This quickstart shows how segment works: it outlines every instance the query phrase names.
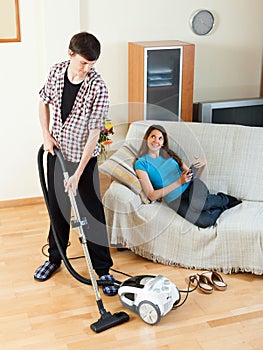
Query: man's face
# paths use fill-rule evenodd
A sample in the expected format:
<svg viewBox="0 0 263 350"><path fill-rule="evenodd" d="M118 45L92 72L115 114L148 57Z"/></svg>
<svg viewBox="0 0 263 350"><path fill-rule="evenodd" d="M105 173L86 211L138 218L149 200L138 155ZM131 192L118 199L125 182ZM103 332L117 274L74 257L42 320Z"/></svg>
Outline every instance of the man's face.
<svg viewBox="0 0 263 350"><path fill-rule="evenodd" d="M96 60L94 61L89 61L83 57L78 54L73 54L73 53L69 51L70 62L70 66L73 73L84 79L96 62Z"/></svg>

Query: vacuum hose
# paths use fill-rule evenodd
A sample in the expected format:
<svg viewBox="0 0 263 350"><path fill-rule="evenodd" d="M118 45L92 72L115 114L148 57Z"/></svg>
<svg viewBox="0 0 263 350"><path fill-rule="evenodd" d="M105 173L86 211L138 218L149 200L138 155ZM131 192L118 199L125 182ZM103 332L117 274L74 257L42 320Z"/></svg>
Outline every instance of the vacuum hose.
<svg viewBox="0 0 263 350"><path fill-rule="evenodd" d="M86 278L82 276L73 268L68 259L61 246L57 233L55 229L54 222L50 208L49 203L48 196L48 192L46 184L44 168L43 163L44 150L43 145L39 148L38 155L38 165L39 177L42 190L45 202L48 212L54 237L57 247L64 263L67 269L75 279L76 279L80 282L88 285L92 285L91 280ZM56 148L55 147L54 151L59 160L63 173L66 172L63 155L62 155L61 151ZM115 280L114 282L110 281L105 281L97 280L97 284L101 286L110 285L120 285L121 283Z"/></svg>

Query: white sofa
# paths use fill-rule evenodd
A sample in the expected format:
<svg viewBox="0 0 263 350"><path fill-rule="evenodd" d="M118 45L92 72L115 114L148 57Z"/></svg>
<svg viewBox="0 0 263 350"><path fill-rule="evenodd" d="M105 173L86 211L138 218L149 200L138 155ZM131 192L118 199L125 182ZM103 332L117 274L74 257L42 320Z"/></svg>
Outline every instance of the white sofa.
<svg viewBox="0 0 263 350"><path fill-rule="evenodd" d="M100 167L100 171L111 176L114 180L104 195L103 200L110 239L112 246L124 245L129 248L135 253L153 261L171 265L177 265L190 268L221 271L225 273L244 271L260 275L263 274L263 128L247 127L236 125L203 124L195 123L153 121L144 121L131 123L124 145L105 162ZM164 126L169 136L170 148L174 149L183 159L189 165L195 156L206 157L207 165L202 178L209 188L211 193L224 192L243 200L242 204L223 212L213 227L202 229L195 226L188 222L171 209L163 202L149 202L142 191L140 184L133 169L133 164L145 132L151 124L160 124Z"/></svg>

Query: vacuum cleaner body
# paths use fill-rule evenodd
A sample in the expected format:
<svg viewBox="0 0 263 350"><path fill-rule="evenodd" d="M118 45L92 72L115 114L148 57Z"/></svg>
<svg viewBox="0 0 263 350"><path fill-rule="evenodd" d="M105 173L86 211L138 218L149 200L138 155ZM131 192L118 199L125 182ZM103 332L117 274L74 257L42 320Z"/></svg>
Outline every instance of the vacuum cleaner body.
<svg viewBox="0 0 263 350"><path fill-rule="evenodd" d="M180 301L180 293L176 286L168 279L161 275L140 275L129 279L122 283L118 291L118 293L121 303L127 308L139 314L142 320L147 323L153 325L159 322L161 318L167 314L173 307L176 304Z"/></svg>

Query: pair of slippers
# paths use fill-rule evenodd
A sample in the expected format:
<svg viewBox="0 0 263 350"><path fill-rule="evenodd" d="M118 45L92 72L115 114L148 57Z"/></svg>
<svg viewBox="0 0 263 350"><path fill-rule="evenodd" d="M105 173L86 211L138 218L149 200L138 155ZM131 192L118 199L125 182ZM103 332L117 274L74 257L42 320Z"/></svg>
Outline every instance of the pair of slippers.
<svg viewBox="0 0 263 350"><path fill-rule="evenodd" d="M222 277L218 272L212 271L205 271L204 273L192 275L189 277L190 279L191 284L198 288L203 292L207 294L211 294L215 288L216 289L222 291L223 291L227 288L227 284L224 281Z"/></svg>

